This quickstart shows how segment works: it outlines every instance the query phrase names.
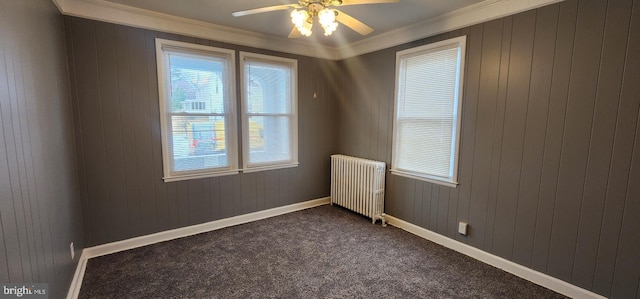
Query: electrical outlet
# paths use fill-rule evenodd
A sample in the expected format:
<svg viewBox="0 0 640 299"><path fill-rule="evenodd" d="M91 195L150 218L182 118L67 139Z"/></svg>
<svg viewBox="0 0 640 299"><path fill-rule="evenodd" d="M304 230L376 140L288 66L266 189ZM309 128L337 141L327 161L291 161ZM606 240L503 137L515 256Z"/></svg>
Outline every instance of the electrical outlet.
<svg viewBox="0 0 640 299"><path fill-rule="evenodd" d="M70 244L71 259L73 260L75 255L74 244L72 241Z"/></svg>
<svg viewBox="0 0 640 299"><path fill-rule="evenodd" d="M459 222L459 227L458 232L461 234L466 236L468 232L468 224L464 222Z"/></svg>

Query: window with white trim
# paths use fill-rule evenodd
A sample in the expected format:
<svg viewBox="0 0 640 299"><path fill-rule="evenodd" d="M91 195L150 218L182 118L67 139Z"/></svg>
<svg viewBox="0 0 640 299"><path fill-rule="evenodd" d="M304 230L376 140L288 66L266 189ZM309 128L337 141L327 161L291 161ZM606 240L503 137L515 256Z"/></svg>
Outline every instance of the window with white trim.
<svg viewBox="0 0 640 299"><path fill-rule="evenodd" d="M161 39L156 39L156 48L161 122L164 181L170 181L238 173L236 137L235 82L235 52L230 50Z"/></svg>
<svg viewBox="0 0 640 299"><path fill-rule="evenodd" d="M240 52L242 91L242 117L243 171L271 169L294 166L298 165L297 142L297 60L244 52Z"/></svg>
<svg viewBox="0 0 640 299"><path fill-rule="evenodd" d="M393 128L392 173L449 186L457 186L457 169L459 150L461 105L466 36L447 40L398 52L396 56L396 79L395 110Z"/></svg>

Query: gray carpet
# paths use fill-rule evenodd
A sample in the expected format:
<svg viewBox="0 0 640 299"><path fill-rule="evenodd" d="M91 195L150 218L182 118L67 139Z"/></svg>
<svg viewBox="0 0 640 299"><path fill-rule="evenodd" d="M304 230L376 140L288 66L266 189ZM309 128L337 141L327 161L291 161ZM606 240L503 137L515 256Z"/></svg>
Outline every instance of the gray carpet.
<svg viewBox="0 0 640 299"><path fill-rule="evenodd" d="M383 227L371 224L370 220L340 207L326 205L250 223L95 258L89 259L79 298L465 298L565 298L559 294L394 227Z"/></svg>

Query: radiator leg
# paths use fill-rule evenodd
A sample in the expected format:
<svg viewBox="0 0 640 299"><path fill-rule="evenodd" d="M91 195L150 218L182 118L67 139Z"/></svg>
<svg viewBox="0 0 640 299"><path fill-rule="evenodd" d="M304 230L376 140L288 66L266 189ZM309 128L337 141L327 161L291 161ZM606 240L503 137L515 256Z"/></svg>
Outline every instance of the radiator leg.
<svg viewBox="0 0 640 299"><path fill-rule="evenodd" d="M381 223L382 227L386 227L387 226L386 217L385 219L386 214L382 213L381 218Z"/></svg>

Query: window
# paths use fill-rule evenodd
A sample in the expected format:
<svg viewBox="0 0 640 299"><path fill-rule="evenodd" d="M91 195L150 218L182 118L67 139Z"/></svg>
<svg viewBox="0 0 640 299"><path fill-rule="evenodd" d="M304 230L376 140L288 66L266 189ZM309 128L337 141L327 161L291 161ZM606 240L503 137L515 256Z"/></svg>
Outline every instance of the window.
<svg viewBox="0 0 640 299"><path fill-rule="evenodd" d="M391 171L396 174L450 186L457 186L457 169L463 73L466 37L464 36L398 52L396 56L396 83L393 146Z"/></svg>
<svg viewBox="0 0 640 299"><path fill-rule="evenodd" d="M160 39L156 39L156 44L161 122L164 175L164 181L171 181L234 173L238 171L237 161L235 95L234 73L235 63L235 51Z"/></svg>
<svg viewBox="0 0 640 299"><path fill-rule="evenodd" d="M240 52L242 78L242 111L243 161L244 171L260 170L297 166L297 60Z"/></svg>

